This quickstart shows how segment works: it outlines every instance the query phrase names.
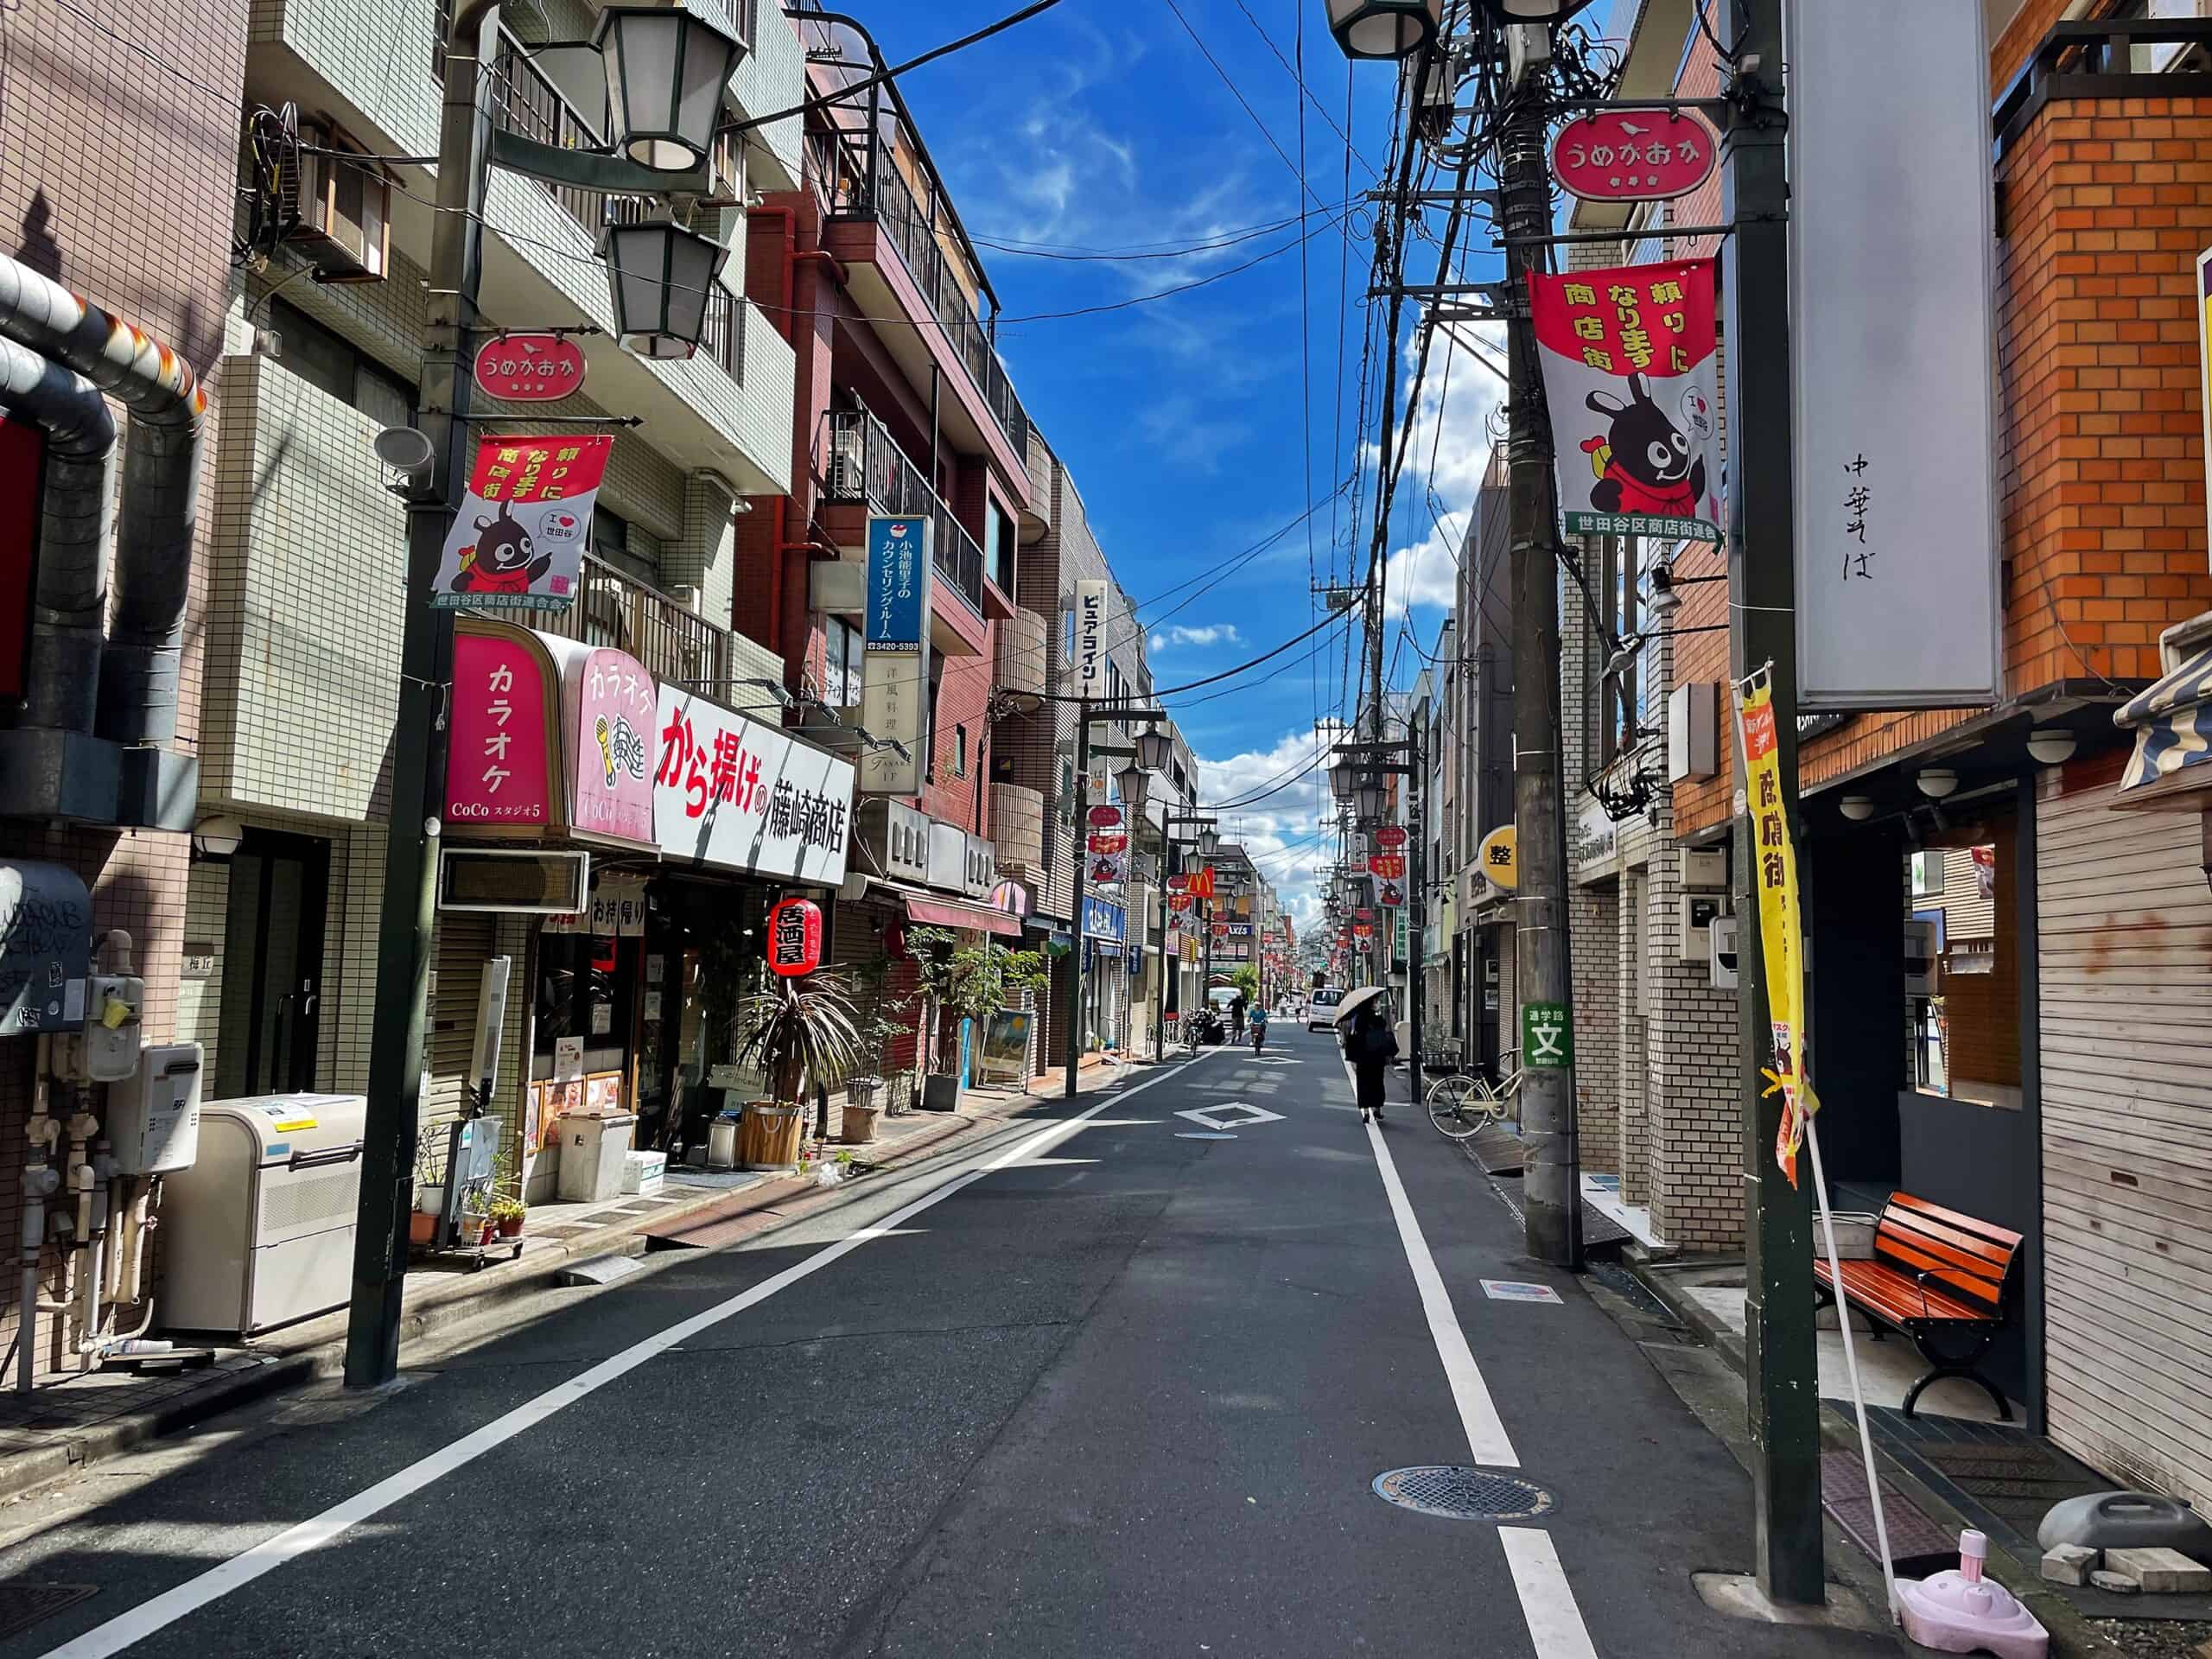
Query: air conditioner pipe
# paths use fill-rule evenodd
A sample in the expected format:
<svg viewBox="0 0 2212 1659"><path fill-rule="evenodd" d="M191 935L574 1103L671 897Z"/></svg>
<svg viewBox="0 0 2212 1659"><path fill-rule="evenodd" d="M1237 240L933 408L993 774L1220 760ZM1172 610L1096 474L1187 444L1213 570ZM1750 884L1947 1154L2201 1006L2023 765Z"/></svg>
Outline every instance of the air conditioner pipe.
<svg viewBox="0 0 2212 1659"><path fill-rule="evenodd" d="M100 391L91 381L14 340L0 336L0 408L36 424L46 433L45 472L37 535L32 636L19 723L24 727L90 732L96 716L107 596L109 547L113 524L118 442L114 420Z"/></svg>
<svg viewBox="0 0 2212 1659"><path fill-rule="evenodd" d="M112 620L100 660L94 729L103 737L124 744L162 743L175 735L183 626L197 515L200 442L208 397L193 371L175 351L119 317L93 305L14 259L0 255L0 334L71 370L126 405L131 415L124 457L120 526L113 567Z"/></svg>
<svg viewBox="0 0 2212 1659"><path fill-rule="evenodd" d="M23 1204L19 1239L22 1254L19 1292L18 1391L28 1394L35 1388L37 1313L39 1309L39 1271L47 1228L46 1200L59 1188L59 1176L50 1162L60 1127L50 1114L49 1078L52 1049L51 1035L41 1032L36 1040L32 1108L25 1131L32 1150L22 1181Z"/></svg>

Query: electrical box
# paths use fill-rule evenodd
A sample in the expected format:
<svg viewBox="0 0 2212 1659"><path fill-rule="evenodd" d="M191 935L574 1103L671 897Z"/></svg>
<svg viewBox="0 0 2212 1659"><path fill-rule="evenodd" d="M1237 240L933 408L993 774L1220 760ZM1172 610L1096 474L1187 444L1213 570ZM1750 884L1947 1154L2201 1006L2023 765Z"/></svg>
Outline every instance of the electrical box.
<svg viewBox="0 0 2212 1659"><path fill-rule="evenodd" d="M138 976L95 974L87 977L83 1023L77 1030L57 1033L53 1066L56 1075L82 1082L118 1083L135 1078L139 1070L145 982Z"/></svg>
<svg viewBox="0 0 2212 1659"><path fill-rule="evenodd" d="M1682 853L1681 885L1686 889L1723 891L1727 887L1726 851L1719 848L1700 849L1687 849Z"/></svg>
<svg viewBox="0 0 2212 1659"><path fill-rule="evenodd" d="M1738 988L1738 918L1730 915L1717 915L1712 920L1709 929L1711 956L1711 982L1715 988L1732 990Z"/></svg>
<svg viewBox="0 0 2212 1659"><path fill-rule="evenodd" d="M1681 896L1677 957L1681 961L1694 962L1708 960L1712 949L1711 929L1713 922L1726 912L1726 895L1718 891L1685 890Z"/></svg>
<svg viewBox="0 0 2212 1659"><path fill-rule="evenodd" d="M133 1079L110 1088L105 1130L119 1175L134 1176L168 1173L191 1167L197 1153L204 1058L200 1044L150 1046L140 1051L140 1065Z"/></svg>

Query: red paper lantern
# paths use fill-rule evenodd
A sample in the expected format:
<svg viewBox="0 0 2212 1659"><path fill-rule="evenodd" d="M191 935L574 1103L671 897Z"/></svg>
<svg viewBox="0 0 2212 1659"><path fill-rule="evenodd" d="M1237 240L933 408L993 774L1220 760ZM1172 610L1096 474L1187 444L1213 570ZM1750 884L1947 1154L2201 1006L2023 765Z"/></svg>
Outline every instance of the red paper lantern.
<svg viewBox="0 0 2212 1659"><path fill-rule="evenodd" d="M778 902L769 912L767 963L772 972L784 977L802 976L817 969L821 961L823 918L819 906L810 900L788 897Z"/></svg>

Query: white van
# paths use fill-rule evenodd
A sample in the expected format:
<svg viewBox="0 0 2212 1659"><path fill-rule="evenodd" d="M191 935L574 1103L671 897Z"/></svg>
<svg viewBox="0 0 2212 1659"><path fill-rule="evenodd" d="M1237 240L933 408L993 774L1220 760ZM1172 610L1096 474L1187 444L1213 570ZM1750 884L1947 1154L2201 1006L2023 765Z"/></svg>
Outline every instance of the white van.
<svg viewBox="0 0 2212 1659"><path fill-rule="evenodd" d="M1333 1028L1337 1009L1345 994L1343 987L1325 986L1314 988L1310 995L1306 1015L1306 1028L1310 1031L1325 1031Z"/></svg>

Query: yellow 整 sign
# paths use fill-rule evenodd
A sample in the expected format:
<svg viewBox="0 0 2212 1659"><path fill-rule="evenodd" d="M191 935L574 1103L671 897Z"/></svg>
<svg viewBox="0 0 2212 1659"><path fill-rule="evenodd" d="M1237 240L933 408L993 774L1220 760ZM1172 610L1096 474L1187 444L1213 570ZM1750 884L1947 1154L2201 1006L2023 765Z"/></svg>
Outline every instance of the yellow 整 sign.
<svg viewBox="0 0 2212 1659"><path fill-rule="evenodd" d="M1783 803L1776 718L1769 674L1764 670L1738 684L1738 713L1746 804L1752 827L1753 882L1758 901L1762 957L1771 1028L1774 1064L1765 1073L1770 1083L1764 1093L1782 1092L1783 1106L1776 1148L1777 1161L1794 1188L1797 1184L1796 1159L1804 1137L1804 1121L1819 1108L1801 1063L1804 1030L1802 931L1792 839Z"/></svg>
<svg viewBox="0 0 2212 1659"><path fill-rule="evenodd" d="M1478 867L1480 872L1497 887L1510 892L1517 886L1517 847L1516 825L1508 824L1498 827L1484 836L1478 847Z"/></svg>

